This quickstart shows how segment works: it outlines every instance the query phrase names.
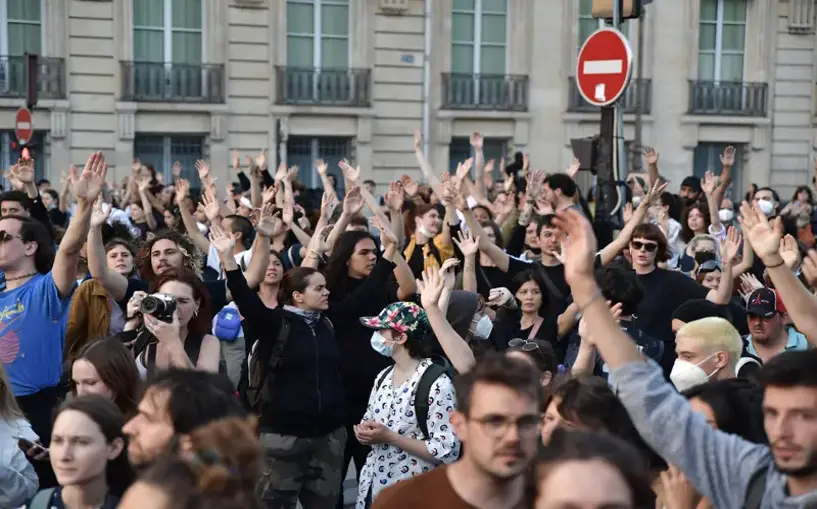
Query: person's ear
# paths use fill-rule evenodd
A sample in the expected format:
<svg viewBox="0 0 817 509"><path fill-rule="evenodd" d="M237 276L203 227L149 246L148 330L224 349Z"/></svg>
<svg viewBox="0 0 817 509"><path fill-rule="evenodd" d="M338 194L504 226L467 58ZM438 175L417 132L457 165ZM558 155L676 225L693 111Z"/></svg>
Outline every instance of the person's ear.
<svg viewBox="0 0 817 509"><path fill-rule="evenodd" d="M120 438L115 438L108 446L108 453L107 458L110 462L115 459L121 455L124 449L125 445L124 439Z"/></svg>
<svg viewBox="0 0 817 509"><path fill-rule="evenodd" d="M551 382L553 377L553 373L549 371L545 371L541 376L540 379L540 383L542 387L546 387L550 385Z"/></svg>
<svg viewBox="0 0 817 509"><path fill-rule="evenodd" d="M403 333L401 333L395 337L393 335L394 341L395 343L404 346L408 338L407 339L407 334Z"/></svg>
<svg viewBox="0 0 817 509"><path fill-rule="evenodd" d="M467 443L468 437L467 419L464 414L455 410L450 413L450 421L454 431L456 435L463 443Z"/></svg>
<svg viewBox="0 0 817 509"><path fill-rule="evenodd" d="M729 361L729 357L727 353L725 352L718 352L715 358L717 367L721 369L725 368L728 365Z"/></svg>
<svg viewBox="0 0 817 509"><path fill-rule="evenodd" d="M32 241L33 242L25 242L24 245L24 252L26 256L34 256L36 252L38 247L37 243Z"/></svg>
<svg viewBox="0 0 817 509"><path fill-rule="evenodd" d="M292 293L292 299L294 303L299 304L303 304L304 300L304 294L300 292L295 291L293 292Z"/></svg>

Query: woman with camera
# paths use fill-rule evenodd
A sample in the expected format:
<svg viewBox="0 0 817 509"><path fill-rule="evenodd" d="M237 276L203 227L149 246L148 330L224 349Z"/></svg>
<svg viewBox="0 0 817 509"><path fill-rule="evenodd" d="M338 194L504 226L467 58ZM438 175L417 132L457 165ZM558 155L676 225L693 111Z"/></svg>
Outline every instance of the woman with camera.
<svg viewBox="0 0 817 509"><path fill-rule="evenodd" d="M211 327L211 316L207 291L198 276L187 268L161 275L152 283L152 290L158 292L148 296L145 292L136 292L127 303L128 320L124 331L119 337L124 343L135 345L137 367L143 377L155 369L184 368L218 372L220 368L220 344L217 338L208 333ZM144 330L151 336L144 338ZM142 347L146 338L146 346Z"/></svg>

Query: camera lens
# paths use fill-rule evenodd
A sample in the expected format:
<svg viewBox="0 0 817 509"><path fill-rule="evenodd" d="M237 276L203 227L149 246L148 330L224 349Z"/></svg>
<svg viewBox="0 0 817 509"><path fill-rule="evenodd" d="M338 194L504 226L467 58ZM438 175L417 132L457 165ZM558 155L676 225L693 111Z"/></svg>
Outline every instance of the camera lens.
<svg viewBox="0 0 817 509"><path fill-rule="evenodd" d="M160 300L156 298L151 296L146 296L142 301L140 307L141 312L145 314L153 314L159 309L162 304Z"/></svg>

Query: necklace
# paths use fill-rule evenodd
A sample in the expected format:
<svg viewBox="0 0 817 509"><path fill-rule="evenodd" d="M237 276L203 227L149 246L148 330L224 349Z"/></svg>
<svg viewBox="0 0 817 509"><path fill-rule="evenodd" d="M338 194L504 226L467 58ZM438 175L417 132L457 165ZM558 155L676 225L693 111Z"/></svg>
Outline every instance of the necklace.
<svg viewBox="0 0 817 509"><path fill-rule="evenodd" d="M37 272L33 273L32 273L12 278L8 278L4 281L8 282L30 278L38 274Z"/></svg>

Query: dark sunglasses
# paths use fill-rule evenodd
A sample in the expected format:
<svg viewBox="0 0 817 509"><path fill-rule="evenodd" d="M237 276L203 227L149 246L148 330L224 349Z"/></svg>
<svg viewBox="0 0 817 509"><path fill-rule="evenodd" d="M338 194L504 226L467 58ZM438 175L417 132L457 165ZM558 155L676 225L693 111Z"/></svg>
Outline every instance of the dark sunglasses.
<svg viewBox="0 0 817 509"><path fill-rule="evenodd" d="M529 352L539 349L538 343L521 338L515 338L508 341L508 346L512 348L518 348L524 351Z"/></svg>
<svg viewBox="0 0 817 509"><path fill-rule="evenodd" d="M632 247L636 250L644 250L648 252L652 252L656 251L658 247L658 243L646 243L638 241L632 241L631 243Z"/></svg>
<svg viewBox="0 0 817 509"><path fill-rule="evenodd" d="M22 237L18 235L11 234L8 232L4 230L0 230L0 244L5 243L13 239L18 239L22 240Z"/></svg>

